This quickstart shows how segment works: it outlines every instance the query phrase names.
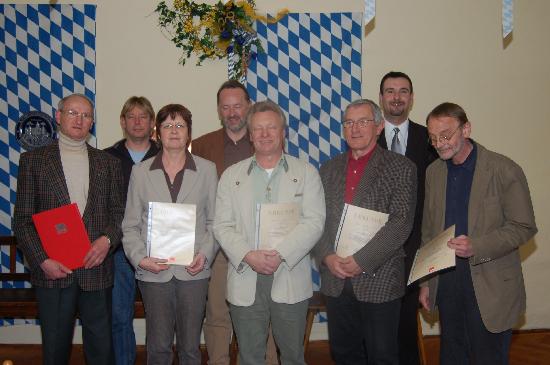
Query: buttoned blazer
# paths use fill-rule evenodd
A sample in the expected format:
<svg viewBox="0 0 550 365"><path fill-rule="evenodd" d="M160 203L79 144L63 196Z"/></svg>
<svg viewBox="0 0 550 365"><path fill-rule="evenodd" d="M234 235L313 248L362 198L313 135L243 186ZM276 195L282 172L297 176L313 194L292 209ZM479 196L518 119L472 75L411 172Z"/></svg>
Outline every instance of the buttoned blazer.
<svg viewBox="0 0 550 365"><path fill-rule="evenodd" d="M402 247L412 228L416 198L416 168L410 160L398 154L376 146L354 193L353 205L389 214L388 221L363 248L352 256L365 273L351 278L352 285L357 299L364 302L379 303L387 302L402 296L405 290L404 269L404 252ZM327 215L324 232L314 250L315 258L321 274L321 290L326 296L338 297L342 291L345 281L334 276L322 261L326 256L334 253L335 240L344 205L348 153L343 153L328 161L321 167L320 172L325 192Z"/></svg>
<svg viewBox="0 0 550 365"><path fill-rule="evenodd" d="M405 156L415 163L417 170L417 202L415 212L414 224L409 237L403 246L406 254L405 261L405 277L407 280L417 250L420 246L421 240L421 231L423 210L424 198L425 174L427 166L437 158L437 154L429 142L428 137L427 128L414 122L409 120L409 126L406 151ZM384 149L388 149L387 143L384 130L382 130L377 143Z"/></svg>
<svg viewBox="0 0 550 365"><path fill-rule="evenodd" d="M468 209L468 234L472 243L474 254L469 260L472 279L478 305L484 325L489 331L497 333L512 328L525 308L525 290L518 247L532 238L537 231L528 184L522 169L509 158L488 150L477 143L477 159L472 183ZM445 223L447 168L446 161L438 160L427 168L425 206L422 233L422 243L428 242L443 230ZM436 303L438 275L428 281L432 309Z"/></svg>
<svg viewBox="0 0 550 365"><path fill-rule="evenodd" d="M217 130L206 134L192 141L192 153L215 163L217 172L219 177L221 176L224 170L224 162L225 158L224 153L224 137L225 131L223 127Z"/></svg>
<svg viewBox="0 0 550 365"><path fill-rule="evenodd" d="M48 280L39 265L48 257L42 246L32 220L33 214L63 206L71 203L63 170L58 142L20 155L17 186L17 196L14 215L14 231L20 246L29 264L32 285L49 288L65 288L75 281L84 290L99 290L112 286L113 282L112 254L107 255L102 264L90 269L76 269L64 279ZM86 145L88 150L89 168L89 190L85 208L82 218L91 243L102 235L110 237L112 246L110 252L114 250L120 242L121 234L120 226L124 211L123 184L120 165L120 161L105 152Z"/></svg>
<svg viewBox="0 0 550 365"><path fill-rule="evenodd" d="M212 227L214 216L217 181L215 165L211 162L194 155L192 157L196 166L196 171L185 169L182 184L175 203L196 204L195 253L202 252L207 260L206 268L194 276L188 273L183 265L170 265L169 269L156 274L141 268L139 264L143 258L147 257L148 207L148 202L172 202L172 200L166 179L162 169L149 169L155 158L141 162L133 167L128 190L126 208L122 225L123 235L123 246L127 257L136 270L136 279L149 282L166 282L175 277L180 280L195 280L210 277L209 265L212 261L217 247L213 241Z"/></svg>
<svg viewBox="0 0 550 365"><path fill-rule="evenodd" d="M294 304L312 296L311 263L309 253L321 235L325 218L325 204L322 185L317 170L308 163L285 154L288 165L288 171L283 170L277 194L277 202L282 203L296 202L300 205L301 211L299 223L283 240L276 248L284 260L274 274L271 294L272 300L278 303ZM241 306L250 306L254 302L256 287L257 273L243 261L246 254L255 248L255 210L253 178L248 172L252 157L231 166L223 173L218 187L214 230L215 236L229 259L230 264L228 274L227 298L230 303Z"/></svg>

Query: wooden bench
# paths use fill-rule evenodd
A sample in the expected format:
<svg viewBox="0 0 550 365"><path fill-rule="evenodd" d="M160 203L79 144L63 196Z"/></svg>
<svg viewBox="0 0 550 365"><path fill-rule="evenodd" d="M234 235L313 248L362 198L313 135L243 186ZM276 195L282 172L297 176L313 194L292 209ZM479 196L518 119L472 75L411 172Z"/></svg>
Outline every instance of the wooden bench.
<svg viewBox="0 0 550 365"><path fill-rule="evenodd" d="M0 318L38 318L38 306L34 288L0 288ZM0 247L9 247L9 271L0 273L0 281L12 281L21 282L30 281L30 273L21 273L16 272L16 253L17 243L15 237L11 236L0 236ZM143 303L138 291L136 295L136 299L134 305L134 318L144 318L144 312Z"/></svg>

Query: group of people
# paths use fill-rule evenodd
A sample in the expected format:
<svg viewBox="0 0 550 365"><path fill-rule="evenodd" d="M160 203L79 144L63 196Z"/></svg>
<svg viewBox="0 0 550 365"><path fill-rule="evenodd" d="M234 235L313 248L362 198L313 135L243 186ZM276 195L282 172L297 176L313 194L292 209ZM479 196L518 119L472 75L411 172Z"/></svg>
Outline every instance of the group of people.
<svg viewBox="0 0 550 365"><path fill-rule="evenodd" d="M68 364L76 313L81 318L84 352L88 364L135 364L136 344L133 328L133 305L137 281L146 312L146 343L148 364L172 364L174 334L179 364L201 364L200 335L203 329L210 365L230 364L229 347L233 331L238 339L240 365L305 364L303 346L308 300L312 295L311 258L321 273L321 291L326 297L330 351L335 364L418 364L417 313L420 304L429 311L438 305L441 325L441 364L507 364L512 327L525 307L525 293L518 248L537 232L527 181L520 167L508 158L488 150L470 138L471 124L460 105L443 102L429 113L425 127L408 120L414 97L412 81L404 72L390 72L381 79L379 99L381 109L373 100L361 99L351 102L342 113L342 131L349 150L325 162L319 170L305 161L284 153L286 118L280 107L269 100L252 103L245 87L233 79L222 84L217 93L217 111L223 128L192 140L192 113L181 104L167 104L156 113L145 97L130 97L121 109L120 122L126 138L102 152L85 143L94 120L94 103L78 93L62 98L56 113L59 141L20 156L14 231L29 265L39 304L44 364ZM147 256L149 202L186 203L196 206L195 257L189 266L171 265L164 259ZM76 202L92 245L82 268L71 270L46 255L32 222L32 214ZM388 214L387 222L362 249L347 257L339 257L334 247L345 203ZM457 235L447 243L456 253L456 266L417 283L405 286L417 249L453 224ZM298 222L273 249L257 249L257 204L294 203L300 209ZM154 128L159 143L151 139Z"/></svg>

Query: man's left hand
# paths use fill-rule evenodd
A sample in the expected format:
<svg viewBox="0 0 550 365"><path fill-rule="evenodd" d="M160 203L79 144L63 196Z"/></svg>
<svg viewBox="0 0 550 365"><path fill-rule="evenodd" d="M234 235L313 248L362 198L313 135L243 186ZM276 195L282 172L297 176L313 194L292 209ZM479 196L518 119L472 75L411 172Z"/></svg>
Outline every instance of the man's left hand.
<svg viewBox="0 0 550 365"><path fill-rule="evenodd" d="M89 269L97 266L101 264L104 260L109 250L110 245L107 236L101 236L92 242L92 246L84 258L84 268Z"/></svg>
<svg viewBox="0 0 550 365"><path fill-rule="evenodd" d="M468 258L474 255L473 249L470 238L464 235L461 235L448 241L448 247L455 250L455 255L464 258Z"/></svg>
<svg viewBox="0 0 550 365"><path fill-rule="evenodd" d="M344 258L342 264L342 268L351 276L356 276L362 273L363 271L352 256L347 256L349 257Z"/></svg>

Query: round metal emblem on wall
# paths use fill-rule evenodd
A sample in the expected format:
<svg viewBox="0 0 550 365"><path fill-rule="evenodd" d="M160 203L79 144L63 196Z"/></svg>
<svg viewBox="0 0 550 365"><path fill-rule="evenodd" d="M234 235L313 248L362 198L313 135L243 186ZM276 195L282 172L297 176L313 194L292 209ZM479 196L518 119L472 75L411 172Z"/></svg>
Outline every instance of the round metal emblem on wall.
<svg viewBox="0 0 550 365"><path fill-rule="evenodd" d="M53 119L48 115L42 112L36 111L32 111L24 114L20 117L16 125L15 136L18 142L25 150L30 151L49 144L55 140L56 136L56 125Z"/></svg>

